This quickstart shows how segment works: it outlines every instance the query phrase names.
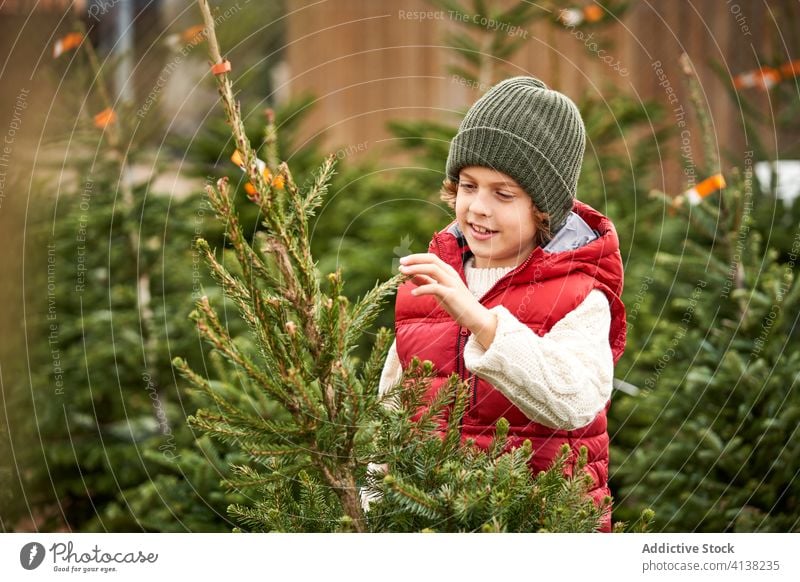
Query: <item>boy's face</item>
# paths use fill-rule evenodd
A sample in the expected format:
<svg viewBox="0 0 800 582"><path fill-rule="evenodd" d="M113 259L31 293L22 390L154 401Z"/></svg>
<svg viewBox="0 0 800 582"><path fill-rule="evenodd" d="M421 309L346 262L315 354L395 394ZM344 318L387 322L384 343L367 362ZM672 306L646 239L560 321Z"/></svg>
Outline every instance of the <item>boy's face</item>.
<svg viewBox="0 0 800 582"><path fill-rule="evenodd" d="M511 267L522 263L535 248L534 236L536 231L533 216L533 201L517 183L507 174L482 166L471 166L461 169L455 204L456 216L460 228L465 235L469 246L475 256L475 267Z"/></svg>

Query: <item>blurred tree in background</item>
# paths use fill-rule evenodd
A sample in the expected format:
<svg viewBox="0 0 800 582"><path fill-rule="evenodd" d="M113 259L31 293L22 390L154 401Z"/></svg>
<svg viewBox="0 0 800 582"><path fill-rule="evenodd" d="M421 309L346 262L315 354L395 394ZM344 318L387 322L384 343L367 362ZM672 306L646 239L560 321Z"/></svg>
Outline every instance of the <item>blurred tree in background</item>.
<svg viewBox="0 0 800 582"><path fill-rule="evenodd" d="M159 94L153 93L146 109L113 98L110 82L120 57L99 57L81 31L59 39L55 75L62 77L63 96L49 128L68 152L51 169L63 185L49 213L41 212L39 239L48 255L47 289L53 289L31 322L44 339L38 341L30 397L22 395L18 410L27 410L38 419L36 427L42 446L25 448L24 471L17 477L31 497L32 526L40 529L184 531L231 530L224 508L241 497L220 492L218 484L237 455L212 444L206 436L196 439L185 423L185 410L196 407L171 368L169 352L177 350L199 366L208 366L199 342L187 329L186 318L207 277L191 241L201 235L210 240L222 240L224 230L213 223L209 231L203 195L166 196L152 188L172 158L152 149L162 129ZM172 65L187 66L195 56L190 49L203 41L201 32L190 28L174 35L180 42ZM229 22L229 31L251 34L260 21L252 18ZM255 67L244 79L261 92L264 78ZM273 35L261 35L280 43L280 28L272 27Z"/></svg>
<svg viewBox="0 0 800 582"><path fill-rule="evenodd" d="M615 445L620 518L635 514L637 508L652 507L657 515L656 530L721 532L798 531L800 453L794 438L800 412L799 370L800 350L798 255L800 251L800 204L796 201L787 207L771 190L762 189L754 173L754 151L746 151L742 160L743 167L725 171L727 186L704 192L699 184L694 187L695 193L675 198L658 195L664 204L677 209L664 222L686 226L685 241L676 249L658 252L650 285L654 295L669 298L664 312L657 314L650 342L642 349L629 379L643 388L643 393L620 406L628 416ZM691 64L683 57L694 111L701 122L705 163L695 164L697 177L717 175L722 169L715 150L714 137ZM645 313L650 303L638 307Z"/></svg>
<svg viewBox="0 0 800 582"><path fill-rule="evenodd" d="M47 230L48 284L47 305L36 322L45 338L36 377L32 378L32 403L42 441L39 458L31 459L26 489L37 492L45 521L36 525L45 529L102 530L161 529L142 516L129 494L141 484L158 489L164 468L181 473L178 445L192 440L185 428L182 400L168 358L170 349L181 348L199 361L203 357L192 337L183 332L182 315L190 310L193 285L200 285L203 278L191 256L190 240L204 229L201 203L196 196L175 200L151 190L164 165L157 159L143 179L137 179L133 166L149 162L144 145L150 134L135 125L136 117L130 103L113 103L106 80L114 64L102 63L84 37L57 62L68 88L60 105L65 113L55 120L74 120L72 128L59 123L68 153L59 162L63 186L50 215L39 227ZM205 523L213 523L216 510L200 497L193 502L206 510ZM172 522L192 519L192 511L180 517L178 504L170 509Z"/></svg>

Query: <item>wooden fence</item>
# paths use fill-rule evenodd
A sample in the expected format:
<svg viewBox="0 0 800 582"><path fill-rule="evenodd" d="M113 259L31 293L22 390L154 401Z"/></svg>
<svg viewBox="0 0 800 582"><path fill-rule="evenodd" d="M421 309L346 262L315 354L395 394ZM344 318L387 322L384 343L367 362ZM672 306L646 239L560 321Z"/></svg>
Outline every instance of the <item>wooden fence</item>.
<svg viewBox="0 0 800 582"><path fill-rule="evenodd" d="M590 39L554 22L554 13L525 32L509 30L509 34L526 34L528 42L512 62L497 64L508 75L533 74L577 101L588 94L602 97L608 94L607 85L614 85L638 99L658 101L671 111L669 122L677 126L675 107L690 108L678 57L686 51L698 72L720 151L731 151L739 161L747 148L740 109L724 88L734 75L766 64L758 59L772 59L781 62L800 57L799 4L793 0L761 2L712 0L633 0L630 8L619 21L587 31L596 35ZM446 30L464 30L449 14L422 0L388 1L340 0L323 2L289 2L286 45L288 69L283 76L291 96L310 90L318 99L304 126L306 137L325 131L327 147L347 153L397 159L385 123L400 119L433 119L459 122L461 113L482 93L481 87L470 87L445 72L445 65L454 61L453 51L444 46L443 35ZM678 159L680 138L678 134L663 152L663 189L676 194L684 185ZM797 140L797 136L765 128L762 136L769 141ZM689 127L697 156L702 149L694 120L690 118ZM768 93L750 88L760 107L769 107ZM721 79L711 68L712 61L724 68L726 77ZM591 44L600 37L605 53ZM628 147L636 147L635 135ZM669 90L676 92L671 103Z"/></svg>

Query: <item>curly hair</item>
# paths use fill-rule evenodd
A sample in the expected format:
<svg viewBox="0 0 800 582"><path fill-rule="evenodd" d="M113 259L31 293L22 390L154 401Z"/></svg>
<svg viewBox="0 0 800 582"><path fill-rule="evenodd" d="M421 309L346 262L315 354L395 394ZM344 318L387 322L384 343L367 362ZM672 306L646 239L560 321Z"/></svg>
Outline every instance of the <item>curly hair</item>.
<svg viewBox="0 0 800 582"><path fill-rule="evenodd" d="M552 238L549 214L538 209L534 202L532 205L532 215L534 222L535 230L534 241L537 246L545 246ZM451 209L455 209L455 204L459 183L448 178L443 181L440 191L440 199L446 203Z"/></svg>

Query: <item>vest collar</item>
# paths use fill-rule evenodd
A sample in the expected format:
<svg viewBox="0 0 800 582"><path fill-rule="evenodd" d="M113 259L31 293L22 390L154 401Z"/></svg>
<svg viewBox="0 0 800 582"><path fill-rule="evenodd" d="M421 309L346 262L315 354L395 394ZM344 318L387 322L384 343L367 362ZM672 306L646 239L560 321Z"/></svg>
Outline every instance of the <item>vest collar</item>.
<svg viewBox="0 0 800 582"><path fill-rule="evenodd" d="M542 280L567 274L572 271L579 270L589 273L609 287L613 292L619 294L622 288L622 271L619 253L619 242L615 228L609 219L587 204L574 199L573 208L565 224L545 247L536 247L522 264L504 276L503 279ZM456 269L464 278L464 264L474 253L469 249L466 238L454 220L442 230L435 234L428 249Z"/></svg>

